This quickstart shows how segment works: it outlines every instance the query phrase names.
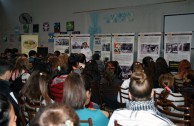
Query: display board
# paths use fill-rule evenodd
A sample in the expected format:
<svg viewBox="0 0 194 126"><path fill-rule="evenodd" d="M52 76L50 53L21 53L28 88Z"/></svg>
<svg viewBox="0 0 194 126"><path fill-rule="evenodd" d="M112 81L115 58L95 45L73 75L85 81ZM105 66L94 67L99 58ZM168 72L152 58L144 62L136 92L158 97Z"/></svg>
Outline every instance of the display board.
<svg viewBox="0 0 194 126"><path fill-rule="evenodd" d="M110 60L111 44L111 34L95 34L94 37L93 48L94 46L93 51L93 53L97 53L101 56L101 60L103 61L108 60L108 61Z"/></svg>
<svg viewBox="0 0 194 126"><path fill-rule="evenodd" d="M37 51L38 43L38 35L21 35L21 53L23 53L28 55L29 51L32 50Z"/></svg>
<svg viewBox="0 0 194 126"><path fill-rule="evenodd" d="M90 48L90 35L88 34L75 34L71 35L71 53L80 53L82 48L82 44L83 42L87 42L87 43Z"/></svg>
<svg viewBox="0 0 194 126"><path fill-rule="evenodd" d="M188 59L186 60L190 61L191 51L192 32L168 32L170 33L165 33L164 44L164 58L165 58L167 62L172 61L181 61L183 59Z"/></svg>
<svg viewBox="0 0 194 126"><path fill-rule="evenodd" d="M164 15L163 28L163 32L175 32L192 31L193 33L194 29L194 13L187 13L183 14L178 14ZM194 68L194 54L193 56L194 52L194 39L192 39L191 46L191 55L190 60L193 65L192 67ZM193 37L191 38L194 38L194 34Z"/></svg>
<svg viewBox="0 0 194 126"><path fill-rule="evenodd" d="M54 38L54 51L58 51L57 50L61 52L62 53L64 53L69 54L70 52L70 35L68 34L64 35L66 34L62 34L60 35L55 35Z"/></svg>
<svg viewBox="0 0 194 126"><path fill-rule="evenodd" d="M112 60L114 61L118 61L119 64L122 70L121 75L122 73L121 77L124 79L128 78L129 72L130 74L130 69L133 62L134 56L134 44L135 34L133 33L127 33L125 34L113 34L112 37Z"/></svg>
<svg viewBox="0 0 194 126"><path fill-rule="evenodd" d="M137 61L142 62L142 60L145 56L149 56L153 58L155 61L159 56L160 52L161 36L161 32L155 32L151 33L138 33L138 50Z"/></svg>

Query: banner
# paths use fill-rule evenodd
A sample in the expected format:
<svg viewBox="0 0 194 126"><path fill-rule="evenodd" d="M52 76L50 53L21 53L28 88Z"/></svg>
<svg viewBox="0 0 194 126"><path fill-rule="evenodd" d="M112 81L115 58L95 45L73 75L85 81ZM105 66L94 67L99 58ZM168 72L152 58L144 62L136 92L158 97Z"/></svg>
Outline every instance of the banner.
<svg viewBox="0 0 194 126"><path fill-rule="evenodd" d="M104 60L102 61L106 60L110 61L110 57L111 45L111 34L95 34L94 37L93 53L97 53L101 56L101 60Z"/></svg>
<svg viewBox="0 0 194 126"><path fill-rule="evenodd" d="M87 42L87 43L90 48L90 35L88 34L78 34L76 35L71 35L71 52L74 53L80 53L82 48L82 44L83 42Z"/></svg>
<svg viewBox="0 0 194 126"><path fill-rule="evenodd" d="M166 59L167 63L170 61L180 61L184 59L188 59L186 60L190 61L191 51L192 34L192 32L175 32L173 33L165 33L164 42L164 58Z"/></svg>
<svg viewBox="0 0 194 126"><path fill-rule="evenodd" d="M112 60L114 61L118 61L119 64L122 70L121 74L121 78L125 79L129 77L130 68L133 62L134 57L133 53L134 55L134 37L135 39L134 33L128 33L124 34L113 34L112 41Z"/></svg>
<svg viewBox="0 0 194 126"><path fill-rule="evenodd" d="M62 53L64 53L69 54L70 52L70 37L67 33L67 35L63 35L55 36L54 39L54 51L58 51L57 50L61 52Z"/></svg>
<svg viewBox="0 0 194 126"><path fill-rule="evenodd" d="M145 56L149 56L153 58L155 60L159 57L160 51L161 37L161 33L159 32L156 32L152 33L139 33L138 36L138 50L137 61L142 62L142 60Z"/></svg>
<svg viewBox="0 0 194 126"><path fill-rule="evenodd" d="M21 53L23 53L28 55L28 54L30 50L34 50L37 51L38 43L38 35L21 35Z"/></svg>

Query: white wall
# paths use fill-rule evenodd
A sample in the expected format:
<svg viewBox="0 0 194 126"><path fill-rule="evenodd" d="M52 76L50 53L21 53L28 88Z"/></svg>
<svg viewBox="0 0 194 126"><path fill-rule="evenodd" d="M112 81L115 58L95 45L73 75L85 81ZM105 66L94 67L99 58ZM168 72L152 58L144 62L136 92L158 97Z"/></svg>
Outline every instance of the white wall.
<svg viewBox="0 0 194 126"><path fill-rule="evenodd" d="M0 7L0 37L2 38L3 34L14 34L14 26L21 26L21 34L22 32L22 26L19 22L18 18L21 13L26 12L30 13L33 18L33 24L39 24L39 45L49 46L49 52L53 52L53 43L48 43L48 32L43 32L42 29L42 24L47 21L50 22L50 30L49 32L53 32L53 22L61 22L61 31L65 31L65 22L73 20L75 23L75 31L81 31L81 33L88 33L88 30L92 23L91 19L91 15L94 12L98 14L98 25L101 30L100 33L111 33L134 32L155 32L162 31L163 15L170 14L186 13L190 13L194 12L194 0L187 0L182 2L168 3L161 3L163 2L178 1L176 0L120 0L116 1L110 0L64 0L17 0L1 0ZM127 12L129 11L134 14L134 20L129 22L115 23L104 23L104 19L103 19L106 14L113 14L119 12ZM4 49L8 47L12 48L15 47L20 49L20 42L4 42L0 38L0 52L3 52ZM30 31L32 32L32 28Z"/></svg>

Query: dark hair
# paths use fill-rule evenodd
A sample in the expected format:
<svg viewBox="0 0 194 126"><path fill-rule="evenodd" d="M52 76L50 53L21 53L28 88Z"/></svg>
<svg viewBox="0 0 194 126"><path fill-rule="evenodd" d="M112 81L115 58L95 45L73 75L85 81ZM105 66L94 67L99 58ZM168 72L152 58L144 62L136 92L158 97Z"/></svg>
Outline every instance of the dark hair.
<svg viewBox="0 0 194 126"><path fill-rule="evenodd" d="M135 63L134 61L131 67L131 71L134 72L143 72L143 67L142 63L136 61Z"/></svg>
<svg viewBox="0 0 194 126"><path fill-rule="evenodd" d="M4 73L5 74L6 71L11 71L13 69L13 65L9 62L7 60L1 59L0 60L0 75L1 77Z"/></svg>
<svg viewBox="0 0 194 126"><path fill-rule="evenodd" d="M57 56L57 58L60 54L60 50L59 52L58 50L54 52L55 56Z"/></svg>
<svg viewBox="0 0 194 126"><path fill-rule="evenodd" d="M66 106L62 104L57 104L51 104L39 110L39 111L36 115L34 119L30 122L30 126L48 126L52 125L55 126L59 126L63 125L65 126L69 124L69 123L73 123L73 126L79 126L79 119L74 110L73 110L69 107Z"/></svg>
<svg viewBox="0 0 194 126"><path fill-rule="evenodd" d="M100 59L100 55L96 53L92 56L93 61L94 60L99 60Z"/></svg>
<svg viewBox="0 0 194 126"><path fill-rule="evenodd" d="M131 93L133 100L142 100L147 101L145 100L150 100L152 89L152 84L150 84L150 82L149 78L147 78L146 74L142 72L134 72L131 76L131 80L129 86L129 92Z"/></svg>
<svg viewBox="0 0 194 126"><path fill-rule="evenodd" d="M18 49L16 48L12 48L12 53L14 54L18 53Z"/></svg>
<svg viewBox="0 0 194 126"><path fill-rule="evenodd" d="M145 74L146 72L147 77L151 79L151 81L154 81L155 73L155 64L152 57L148 56L144 57L142 61L144 69Z"/></svg>
<svg viewBox="0 0 194 126"><path fill-rule="evenodd" d="M86 91L90 91L91 90L91 86L92 78L90 76L83 74L82 73L82 77L84 81L84 86Z"/></svg>
<svg viewBox="0 0 194 126"><path fill-rule="evenodd" d="M72 54L74 53L70 54L70 56L68 58L68 63L72 70L72 66L73 66L77 67L79 63L77 54Z"/></svg>
<svg viewBox="0 0 194 126"><path fill-rule="evenodd" d="M86 62L85 67L82 72L82 74L84 74L91 77L93 80L95 77L96 76L100 76L100 73L98 69L98 65L95 60L88 60L90 61Z"/></svg>
<svg viewBox="0 0 194 126"><path fill-rule="evenodd" d="M30 56L28 57L34 56L38 53L34 50L30 50L28 54Z"/></svg>
<svg viewBox="0 0 194 126"><path fill-rule="evenodd" d="M169 73L170 71L166 61L163 57L159 57L159 59L158 57L155 63L156 68L155 66L156 69L155 80L157 81L159 78L161 74Z"/></svg>
<svg viewBox="0 0 194 126"><path fill-rule="evenodd" d="M11 107L11 103L8 101L7 97L2 94L0 94L0 125L3 126L8 126L10 118L9 116L9 112Z"/></svg>
<svg viewBox="0 0 194 126"><path fill-rule="evenodd" d="M178 73L183 72L184 72L184 73L189 71L190 69L191 71L191 64L188 60L184 59L185 60L181 60L178 66Z"/></svg>
<svg viewBox="0 0 194 126"><path fill-rule="evenodd" d="M81 54L78 54L78 61L81 63L86 63L86 57L83 53L79 53Z"/></svg>
<svg viewBox="0 0 194 126"><path fill-rule="evenodd" d="M40 62L34 67L33 71L37 71L41 72L46 73L49 75L52 75L52 68L50 64L46 62L42 61Z"/></svg>
<svg viewBox="0 0 194 126"><path fill-rule="evenodd" d="M79 74L75 73L70 73L66 79L65 82L63 90L63 102L65 105L70 106L75 109L80 109L84 108L84 106L86 99L86 91L84 86L84 82L82 78Z"/></svg>
<svg viewBox="0 0 194 126"><path fill-rule="evenodd" d="M50 97L48 95L48 84L50 81L50 77L47 73L41 72L37 70L35 72L34 70L28 79L27 82L24 86L21 91L21 95L23 95L27 97L27 98L32 100L36 100L40 98L42 96L46 102L46 103L50 103L51 101Z"/></svg>

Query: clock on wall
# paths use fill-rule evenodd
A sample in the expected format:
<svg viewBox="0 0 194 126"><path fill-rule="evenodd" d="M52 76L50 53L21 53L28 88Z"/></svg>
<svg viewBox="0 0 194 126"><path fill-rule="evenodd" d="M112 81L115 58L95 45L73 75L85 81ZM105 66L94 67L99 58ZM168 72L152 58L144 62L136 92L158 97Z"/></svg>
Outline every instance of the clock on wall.
<svg viewBox="0 0 194 126"><path fill-rule="evenodd" d="M20 23L25 24L31 24L32 22L32 16L30 14L26 13L22 13L21 15L20 13L19 19Z"/></svg>

